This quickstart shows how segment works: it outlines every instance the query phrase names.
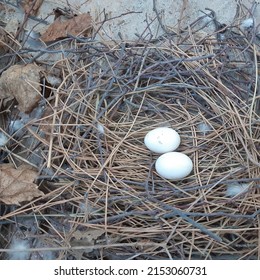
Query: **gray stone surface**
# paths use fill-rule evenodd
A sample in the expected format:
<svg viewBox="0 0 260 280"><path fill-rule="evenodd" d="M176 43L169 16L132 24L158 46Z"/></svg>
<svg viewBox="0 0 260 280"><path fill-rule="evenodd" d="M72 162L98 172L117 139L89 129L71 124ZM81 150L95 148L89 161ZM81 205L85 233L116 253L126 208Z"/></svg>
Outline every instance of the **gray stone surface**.
<svg viewBox="0 0 260 280"><path fill-rule="evenodd" d="M118 33L120 32L123 38L127 40L132 40L137 39L136 34L142 34L147 27L148 23L150 24L149 29L146 33L152 33L155 37L163 32L159 24L153 9L154 0L88 0L84 1L80 0L58 0L54 1L44 1L37 16L43 18L49 23L53 22L53 18L52 12L54 8L61 7L71 8L73 11L81 13L89 11L97 22L104 20L104 13L106 13L109 20L103 26L102 33L105 40L112 39L119 39ZM157 9L162 19L163 24L172 30L178 30L181 17L181 28L187 26L201 16L210 12L204 9L209 8L215 11L218 21L228 24L232 23L236 12L237 3L244 5L250 10L254 3L259 3L260 1L244 0L210 0L173 0L169 1L161 0L156 0L157 5ZM13 11L5 12L0 12L1 19L14 25L19 21L22 22L23 18L23 14L20 9L15 8L17 1L13 0L9 2L14 4ZM37 23L36 21L31 20L27 26L28 29L33 28L34 31L42 32L46 25ZM260 3L256 8L254 14L255 24L260 24ZM244 19L250 17L250 12L239 16ZM213 26L209 24L208 31L213 30ZM16 27L11 25L11 29Z"/></svg>
<svg viewBox="0 0 260 280"><path fill-rule="evenodd" d="M46 0L45 9L47 12L49 6L56 2L59 5L67 6L66 3L70 3L71 7L82 12L88 11L99 20L103 18L103 11L105 10L109 17L119 17L107 22L104 26L104 30L106 35L116 39L118 38L118 31L122 34L123 38L132 40L137 38L135 34L142 34L147 27L147 23L153 22L150 27L152 32L155 36L161 34L162 31L157 20L155 20L156 16L153 10L153 0L104 0L91 0L87 1L71 0L50 1L48 5ZM157 9L162 18L162 22L167 26L172 29L178 28L179 19L182 18L181 25L184 27L196 20L199 17L204 15L203 12L210 13L204 9L209 8L215 11L218 20L222 23L230 24L233 20L236 13L236 8L239 1L233 0L177 0L166 1L164 0L156 0L157 5ZM254 14L256 20L256 24L260 24L260 5L258 5ZM250 9L254 1L246 0L240 2ZM244 16L248 18L249 14ZM129 12L129 14L125 15L124 14Z"/></svg>

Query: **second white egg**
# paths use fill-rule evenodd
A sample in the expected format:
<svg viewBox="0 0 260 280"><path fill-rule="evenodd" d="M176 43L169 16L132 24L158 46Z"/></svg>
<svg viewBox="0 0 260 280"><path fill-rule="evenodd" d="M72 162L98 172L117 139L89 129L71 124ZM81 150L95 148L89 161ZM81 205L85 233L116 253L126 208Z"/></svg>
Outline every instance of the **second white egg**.
<svg viewBox="0 0 260 280"><path fill-rule="evenodd" d="M162 177L173 180L180 180L184 178L190 174L193 168L193 163L191 159L186 155L182 153L178 152L170 152L162 155L157 159L155 164L155 168L158 174Z"/></svg>
<svg viewBox="0 0 260 280"><path fill-rule="evenodd" d="M147 133L144 139L144 142L147 148L153 152L158 153L164 153L173 151L179 147L181 141L179 135L174 129L167 127L159 127L154 129Z"/></svg>

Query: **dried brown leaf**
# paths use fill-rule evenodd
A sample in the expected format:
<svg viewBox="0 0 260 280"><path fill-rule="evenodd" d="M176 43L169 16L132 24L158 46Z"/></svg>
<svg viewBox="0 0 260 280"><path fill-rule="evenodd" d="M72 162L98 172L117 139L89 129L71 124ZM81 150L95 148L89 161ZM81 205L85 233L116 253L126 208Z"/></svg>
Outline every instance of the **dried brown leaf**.
<svg viewBox="0 0 260 280"><path fill-rule="evenodd" d="M95 243L95 240L103 234L105 233L105 231L101 229L89 229L91 230L84 231L76 230L72 235L75 239L71 241L71 245L74 246L87 246L90 248L85 248L81 253L86 252L84 253L89 253L93 251ZM78 253L80 253L79 251Z"/></svg>
<svg viewBox="0 0 260 280"><path fill-rule="evenodd" d="M21 5L25 13L28 14L36 16L38 11L38 10L42 4L43 2L43 0L22 0L21 3Z"/></svg>
<svg viewBox="0 0 260 280"><path fill-rule="evenodd" d="M103 234L105 233L105 231L101 229L89 229L91 230L83 231L77 230L73 233L73 237L78 240L83 239L88 240L86 241L91 242L95 240Z"/></svg>
<svg viewBox="0 0 260 280"><path fill-rule="evenodd" d="M13 204L20 205L21 202L27 201L31 201L33 198L38 197L43 195L43 192L39 191L37 185L33 183L33 182L37 176L37 172L31 169L31 167L26 165L22 165L16 169L10 164L0 164L0 201L6 204Z"/></svg>
<svg viewBox="0 0 260 280"><path fill-rule="evenodd" d="M47 29L42 35L41 38L44 42L49 42L57 40L62 38L67 37L68 34L75 36L81 35L86 36L86 37L90 35L92 28L92 19L89 13L85 13L74 17L70 19L65 19L65 18L61 16L56 19Z"/></svg>
<svg viewBox="0 0 260 280"><path fill-rule="evenodd" d="M0 79L0 99L7 98L15 98L19 105L18 107L21 112L30 113L36 106L37 108L38 103L41 98L40 92L41 90L40 80L41 76L41 68L33 64L26 65L15 65L11 66L8 70L4 71Z"/></svg>

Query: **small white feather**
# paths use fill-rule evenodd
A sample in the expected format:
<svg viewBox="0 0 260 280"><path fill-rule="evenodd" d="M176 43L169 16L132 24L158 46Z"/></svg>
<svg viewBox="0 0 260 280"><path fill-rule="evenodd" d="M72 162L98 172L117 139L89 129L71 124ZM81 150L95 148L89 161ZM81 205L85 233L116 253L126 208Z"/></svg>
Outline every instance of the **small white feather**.
<svg viewBox="0 0 260 280"><path fill-rule="evenodd" d="M17 131L21 129L24 125L21 120L14 120L16 121L11 121L10 124L10 130L12 133L12 134Z"/></svg>
<svg viewBox="0 0 260 280"><path fill-rule="evenodd" d="M11 120L10 125L13 129L15 131L16 131L22 128L23 126L23 122L22 124L21 120L14 120L16 121L12 121Z"/></svg>
<svg viewBox="0 0 260 280"><path fill-rule="evenodd" d="M199 123L197 127L198 131L204 134L204 135L210 132L212 129L207 123L203 122L201 123Z"/></svg>
<svg viewBox="0 0 260 280"><path fill-rule="evenodd" d="M243 21L242 22L240 26L240 27L244 29L248 29L253 27L254 22L253 18L248 18Z"/></svg>
<svg viewBox="0 0 260 280"><path fill-rule="evenodd" d="M249 187L249 184L244 183L242 184L236 183L232 183L227 185L226 194L225 192L226 197L233 197L241 194L247 191Z"/></svg>
<svg viewBox="0 0 260 280"><path fill-rule="evenodd" d="M5 146L9 139L8 138L3 132L0 132L0 147L3 146Z"/></svg>
<svg viewBox="0 0 260 280"><path fill-rule="evenodd" d="M97 130L98 130L100 134L104 134L105 132L105 130L102 124L98 123L97 124Z"/></svg>
<svg viewBox="0 0 260 280"><path fill-rule="evenodd" d="M9 249L13 250L9 252L8 255L9 259L12 260L28 260L30 256L30 252L28 249L30 248L29 243L27 240L18 239L14 239L11 244Z"/></svg>

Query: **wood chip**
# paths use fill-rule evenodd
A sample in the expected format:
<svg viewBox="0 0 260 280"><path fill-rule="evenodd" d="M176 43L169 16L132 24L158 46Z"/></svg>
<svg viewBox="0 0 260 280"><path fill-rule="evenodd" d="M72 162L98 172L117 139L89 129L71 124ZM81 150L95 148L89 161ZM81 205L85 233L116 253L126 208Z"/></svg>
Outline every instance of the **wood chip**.
<svg viewBox="0 0 260 280"><path fill-rule="evenodd" d="M6 31L2 28L0 26L0 55L2 55L6 53L8 49L8 37Z"/></svg>

